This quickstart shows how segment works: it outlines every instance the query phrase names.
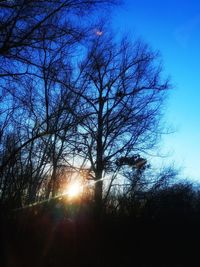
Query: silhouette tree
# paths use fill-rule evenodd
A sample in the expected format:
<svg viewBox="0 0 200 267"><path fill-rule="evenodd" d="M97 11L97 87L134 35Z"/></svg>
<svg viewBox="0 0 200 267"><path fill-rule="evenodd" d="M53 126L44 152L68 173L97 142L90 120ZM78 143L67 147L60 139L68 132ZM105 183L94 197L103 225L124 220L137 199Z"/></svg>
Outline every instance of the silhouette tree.
<svg viewBox="0 0 200 267"><path fill-rule="evenodd" d="M27 199L34 200L46 178L45 174L50 167L52 171L50 191L54 196L56 189L56 169L67 157L71 148L66 145L76 128L78 121L76 109L77 109L80 96L76 95L69 89L73 79L73 74L71 62L76 53L76 46L85 38L92 27L88 22L91 10L95 11L100 4L113 4L117 2L112 0L100 1L66 1L25 1L17 0L15 1L0 1L0 98L1 102L0 117L0 180L1 184L0 195L3 194L5 177L9 177L9 169L19 156L21 162L18 166L19 172L26 167L29 171L26 175L26 183L20 193L27 194ZM7 148L9 136L14 134L12 150ZM12 181L21 179L16 172ZM65 80L65 87L57 81ZM85 23L79 23L81 18Z"/></svg>
<svg viewBox="0 0 200 267"><path fill-rule="evenodd" d="M79 134L82 138L79 143L82 147L82 152L87 153L87 157L94 175L95 185L95 201L98 209L102 208L103 178L107 175L112 174L111 182L120 168L120 164L116 164L116 161L123 157L132 157L140 151L144 151L153 147L157 139L160 127L160 116L162 112L162 105L169 85L167 80L162 80L161 75L162 69L158 60L158 54L154 52L145 44L139 41L132 43L125 38L116 44L113 36L108 34L102 30L102 35L95 36L90 42L85 58L80 65L80 73L79 82L77 86L82 95L81 113L87 117L82 121Z"/></svg>
<svg viewBox="0 0 200 267"><path fill-rule="evenodd" d="M95 10L96 7L101 4L114 4L116 1L109 0L105 1L84 1L80 0L72 2L68 0L56 1L24 1L19 0L15 1L1 1L0 4L0 87L0 97L4 97L5 93L13 94L10 85L17 80L21 80L29 75L37 75L38 69L41 70L44 66L40 59L45 56L48 62L48 58L54 56L62 51L62 55L67 60L71 48L85 37L90 27L87 21L91 9ZM85 23L79 23L80 17ZM54 69L58 66L49 66Z"/></svg>

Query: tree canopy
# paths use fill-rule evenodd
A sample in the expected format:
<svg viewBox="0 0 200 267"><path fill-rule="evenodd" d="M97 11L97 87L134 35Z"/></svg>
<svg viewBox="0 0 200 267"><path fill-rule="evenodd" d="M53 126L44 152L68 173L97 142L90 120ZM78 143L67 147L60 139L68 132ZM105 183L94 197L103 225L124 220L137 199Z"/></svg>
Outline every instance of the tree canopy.
<svg viewBox="0 0 200 267"><path fill-rule="evenodd" d="M1 1L0 22L0 98L1 102L0 117L0 204L12 207L19 207L44 198L54 197L62 192L63 181L67 183L75 173L84 173L84 180L94 180L94 197L96 205L101 207L103 199L108 196L117 177L124 177L124 166L134 167L139 170L138 154L146 152L153 148L157 141L162 127L161 118L163 105L169 86L168 80L162 77L162 68L158 53L153 51L150 46L139 40L130 40L126 37L122 38L115 38L111 31L100 23L90 25L90 10L96 11L101 5L117 4L117 1ZM143 157L143 166L148 161ZM108 181L103 188L103 179Z"/></svg>

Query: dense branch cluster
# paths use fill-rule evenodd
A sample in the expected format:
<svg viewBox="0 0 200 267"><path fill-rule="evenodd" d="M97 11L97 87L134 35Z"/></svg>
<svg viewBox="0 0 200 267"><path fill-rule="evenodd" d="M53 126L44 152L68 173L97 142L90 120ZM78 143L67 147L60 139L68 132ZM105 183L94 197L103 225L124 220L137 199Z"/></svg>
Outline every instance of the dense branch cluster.
<svg viewBox="0 0 200 267"><path fill-rule="evenodd" d="M98 208L102 203L102 197L106 199L112 190L116 178L126 177L127 169L131 167L132 180L139 182L146 168L139 172L135 171L139 165L129 164L130 159L136 160L136 155L153 148L158 139L161 129L160 118L162 114L162 104L169 86L168 81L161 78L162 69L159 63L158 54L153 52L147 45L140 41L131 42L126 37L117 42L107 28L103 27L98 30L94 30L95 26L90 24L90 10L96 11L99 4L113 4L117 1L72 1L68 0L50 1L14 0L16 1L0 1L0 99L1 103L0 114L0 204L11 208L25 205L35 201L57 195L62 189L62 185L74 176L73 173L87 170L87 179L95 181L94 195ZM104 189L103 180L107 176L109 183ZM147 160L143 159L143 167Z"/></svg>

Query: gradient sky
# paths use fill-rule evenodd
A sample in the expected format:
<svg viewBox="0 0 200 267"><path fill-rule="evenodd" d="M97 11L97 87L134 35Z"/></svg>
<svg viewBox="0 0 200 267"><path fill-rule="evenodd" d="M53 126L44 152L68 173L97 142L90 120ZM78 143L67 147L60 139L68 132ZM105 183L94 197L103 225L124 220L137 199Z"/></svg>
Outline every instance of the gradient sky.
<svg viewBox="0 0 200 267"><path fill-rule="evenodd" d="M159 50L161 54L163 62L165 74L170 76L174 87L166 104L165 120L168 124L173 126L176 131L172 134L163 137L162 147L163 149L162 153L170 155L163 162L174 162L178 167L182 167L183 176L200 182L200 0L124 0L124 5L114 11L114 26L122 32L130 32L132 36L141 37L144 41L149 43L153 49Z"/></svg>

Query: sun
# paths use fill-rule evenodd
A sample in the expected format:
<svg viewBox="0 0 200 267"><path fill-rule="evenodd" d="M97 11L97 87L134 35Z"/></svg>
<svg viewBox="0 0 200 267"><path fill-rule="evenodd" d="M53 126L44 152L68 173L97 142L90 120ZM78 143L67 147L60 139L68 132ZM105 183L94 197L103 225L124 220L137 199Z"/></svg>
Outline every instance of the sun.
<svg viewBox="0 0 200 267"><path fill-rule="evenodd" d="M81 184L77 182L72 182L74 183L69 184L65 192L66 196L70 198L75 198L79 196L80 196L80 195L82 192L83 188Z"/></svg>

